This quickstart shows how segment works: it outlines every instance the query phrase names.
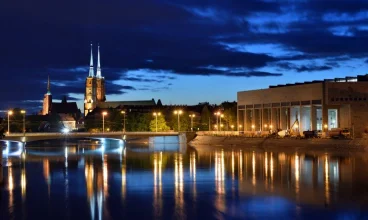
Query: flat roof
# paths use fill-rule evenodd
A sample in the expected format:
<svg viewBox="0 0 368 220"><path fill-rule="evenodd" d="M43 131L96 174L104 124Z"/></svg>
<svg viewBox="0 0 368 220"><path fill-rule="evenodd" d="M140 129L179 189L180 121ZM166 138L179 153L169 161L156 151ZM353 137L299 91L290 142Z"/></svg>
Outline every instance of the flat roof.
<svg viewBox="0 0 368 220"><path fill-rule="evenodd" d="M327 82L355 82L368 81L368 74L364 75L360 75L353 77L354 76L349 76L342 78L327 79L321 80L317 80L301 82L291 83L275 85L271 85L267 88L275 88L292 86L301 85L318 83Z"/></svg>

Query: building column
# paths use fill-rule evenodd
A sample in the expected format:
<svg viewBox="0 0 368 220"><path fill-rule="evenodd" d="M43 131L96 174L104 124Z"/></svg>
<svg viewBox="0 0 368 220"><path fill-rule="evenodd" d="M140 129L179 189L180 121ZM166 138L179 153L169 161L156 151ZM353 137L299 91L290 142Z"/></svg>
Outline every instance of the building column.
<svg viewBox="0 0 368 220"><path fill-rule="evenodd" d="M237 106L237 130L240 131L239 127L240 123L239 122L240 111Z"/></svg>
<svg viewBox="0 0 368 220"><path fill-rule="evenodd" d="M279 110L279 127L281 130L285 130L283 129L282 114L282 107L280 107Z"/></svg>
<svg viewBox="0 0 368 220"><path fill-rule="evenodd" d="M264 131L264 125L263 125L265 121L265 119L264 114L265 116L264 112L265 110L262 104L261 113L260 127L260 131Z"/></svg>
<svg viewBox="0 0 368 220"><path fill-rule="evenodd" d="M323 103L322 108L322 127L323 131L327 131L328 129L327 127L327 130L324 126L327 124L328 126L328 110L327 105L326 107Z"/></svg>
<svg viewBox="0 0 368 220"><path fill-rule="evenodd" d="M311 130L315 130L317 129L316 120L316 112L315 105L314 107L311 103L310 112L310 118Z"/></svg>
<svg viewBox="0 0 368 220"><path fill-rule="evenodd" d="M251 127L251 131L253 131L253 130L252 126L256 126L255 125L256 118L255 109L253 105L252 114L252 120Z"/></svg>
<svg viewBox="0 0 368 220"><path fill-rule="evenodd" d="M243 131L247 131L247 123L248 125L247 120L247 109L245 106L244 115L244 120Z"/></svg>
<svg viewBox="0 0 368 220"><path fill-rule="evenodd" d="M303 133L303 126L302 128L303 124L302 122L303 110L303 105L300 105L299 110L299 130L298 128L299 132L299 135L302 135Z"/></svg>
<svg viewBox="0 0 368 220"><path fill-rule="evenodd" d="M269 118L270 123L269 121L269 126L272 125L272 130L274 128L275 124L274 122L273 124L273 108L271 108L273 107L269 108L270 112L270 120Z"/></svg>

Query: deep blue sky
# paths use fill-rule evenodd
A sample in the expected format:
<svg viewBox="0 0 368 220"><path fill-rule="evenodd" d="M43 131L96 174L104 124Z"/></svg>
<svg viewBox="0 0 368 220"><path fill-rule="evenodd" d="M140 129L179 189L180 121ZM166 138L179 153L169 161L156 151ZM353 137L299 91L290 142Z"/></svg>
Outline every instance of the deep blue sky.
<svg viewBox="0 0 368 220"><path fill-rule="evenodd" d="M70 100L77 100L81 105L84 91L84 81L88 74L90 42L94 43L95 59L97 42L101 45L101 55L102 73L106 80L107 100L128 100L161 99L164 104L195 104L206 101L213 103L236 100L236 91L264 88L272 84L277 84L365 74L368 67L368 1L340 0L287 1L257 0L213 0L209 1L191 0L140 0L98 1L94 0L60 1L39 0L41 1L0 1L0 61L1 83L0 110L16 107L25 107L31 111L40 110L43 95L46 91L46 81L49 73L52 83L52 91L54 98L58 99L67 94Z"/></svg>

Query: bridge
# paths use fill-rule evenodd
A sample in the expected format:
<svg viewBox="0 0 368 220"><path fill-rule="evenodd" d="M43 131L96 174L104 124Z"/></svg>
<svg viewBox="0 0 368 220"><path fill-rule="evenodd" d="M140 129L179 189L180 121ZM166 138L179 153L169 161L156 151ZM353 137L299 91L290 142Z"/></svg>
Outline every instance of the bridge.
<svg viewBox="0 0 368 220"><path fill-rule="evenodd" d="M60 139L81 138L105 138L125 140L141 138L146 138L160 136L178 136L185 133L173 132L98 132L94 133L90 132L73 132L63 133L59 132L55 133L43 133L37 132L39 133L11 133L6 135L1 141L8 141L25 142L23 143L42 140Z"/></svg>

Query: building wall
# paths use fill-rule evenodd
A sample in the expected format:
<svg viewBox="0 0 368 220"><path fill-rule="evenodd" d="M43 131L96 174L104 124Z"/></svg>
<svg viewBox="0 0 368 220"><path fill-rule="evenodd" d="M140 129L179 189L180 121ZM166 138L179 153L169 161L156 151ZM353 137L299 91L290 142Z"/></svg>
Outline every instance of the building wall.
<svg viewBox="0 0 368 220"><path fill-rule="evenodd" d="M104 102L106 100L105 95L105 82L104 78L97 78L96 81L96 100L99 102Z"/></svg>
<svg viewBox="0 0 368 220"><path fill-rule="evenodd" d="M265 103L290 102L296 101L319 100L323 99L323 83L316 83L312 84L309 84L290 86L281 87L265 89L258 90L246 91L238 92L237 97L238 101L238 105L264 104Z"/></svg>
<svg viewBox="0 0 368 220"><path fill-rule="evenodd" d="M329 108L339 108L339 128L353 128L355 137L361 137L365 131L368 125L368 82L326 82L326 88L325 101Z"/></svg>
<svg viewBox="0 0 368 220"><path fill-rule="evenodd" d="M62 122L64 126L65 127L69 129L69 130L73 130L76 129L76 121L62 121Z"/></svg>
<svg viewBox="0 0 368 220"><path fill-rule="evenodd" d="M365 132L367 131L368 127L368 103L357 103L351 105L351 119L352 127L354 131L354 136L357 137L362 137Z"/></svg>
<svg viewBox="0 0 368 220"><path fill-rule="evenodd" d="M368 82L343 82L345 83L337 82L326 82L326 89L325 96L326 104L331 105L336 105L347 104L367 102L368 100Z"/></svg>

